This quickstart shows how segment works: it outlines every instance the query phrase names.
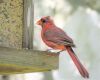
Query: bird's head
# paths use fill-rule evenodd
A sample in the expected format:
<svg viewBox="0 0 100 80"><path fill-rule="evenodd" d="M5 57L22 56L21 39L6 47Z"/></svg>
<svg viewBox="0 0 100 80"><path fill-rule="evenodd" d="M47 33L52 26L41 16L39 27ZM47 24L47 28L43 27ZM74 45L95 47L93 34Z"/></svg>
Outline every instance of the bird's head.
<svg viewBox="0 0 100 80"><path fill-rule="evenodd" d="M38 19L37 24L43 27L44 25L50 23L48 24L53 23L52 18L51 20L50 16L44 16L46 17L42 17L39 21Z"/></svg>

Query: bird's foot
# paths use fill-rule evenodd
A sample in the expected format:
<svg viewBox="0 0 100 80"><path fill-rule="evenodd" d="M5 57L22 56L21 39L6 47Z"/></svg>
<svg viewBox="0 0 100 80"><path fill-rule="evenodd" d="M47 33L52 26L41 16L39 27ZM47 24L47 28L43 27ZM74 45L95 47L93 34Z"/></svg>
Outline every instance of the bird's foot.
<svg viewBox="0 0 100 80"><path fill-rule="evenodd" d="M51 53L47 55L51 56L55 56L59 55L59 52L55 52L55 50L53 49L47 49L46 51Z"/></svg>
<svg viewBox="0 0 100 80"><path fill-rule="evenodd" d="M59 54L67 49L63 49L65 50L61 50L56 53Z"/></svg>
<svg viewBox="0 0 100 80"><path fill-rule="evenodd" d="M49 52L52 52L53 49L48 49L45 51Z"/></svg>

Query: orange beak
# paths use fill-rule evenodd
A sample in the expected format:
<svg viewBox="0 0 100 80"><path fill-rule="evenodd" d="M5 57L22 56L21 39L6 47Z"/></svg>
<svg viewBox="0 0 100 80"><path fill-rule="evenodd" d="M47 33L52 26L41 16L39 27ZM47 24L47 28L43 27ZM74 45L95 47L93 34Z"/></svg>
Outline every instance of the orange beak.
<svg viewBox="0 0 100 80"><path fill-rule="evenodd" d="M41 20L40 20L36 22L37 25L41 25L42 24Z"/></svg>

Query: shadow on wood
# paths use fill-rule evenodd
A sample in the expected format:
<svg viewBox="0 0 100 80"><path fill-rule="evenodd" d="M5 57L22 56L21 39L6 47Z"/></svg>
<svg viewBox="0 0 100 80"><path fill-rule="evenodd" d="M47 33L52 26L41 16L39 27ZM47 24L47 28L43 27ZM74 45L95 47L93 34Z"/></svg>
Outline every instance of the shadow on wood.
<svg viewBox="0 0 100 80"><path fill-rule="evenodd" d="M32 72L47 71L54 69L56 69L58 66L58 56L60 55L52 53L51 53L44 51L29 50L21 49L15 49L3 47L0 47L0 74L8 74L21 73ZM52 57L51 54L54 54Z"/></svg>

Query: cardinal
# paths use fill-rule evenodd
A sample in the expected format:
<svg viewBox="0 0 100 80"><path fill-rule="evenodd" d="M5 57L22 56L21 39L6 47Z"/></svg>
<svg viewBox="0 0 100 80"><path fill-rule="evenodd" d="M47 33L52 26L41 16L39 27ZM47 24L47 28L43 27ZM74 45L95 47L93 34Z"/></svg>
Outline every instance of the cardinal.
<svg viewBox="0 0 100 80"><path fill-rule="evenodd" d="M89 78L89 74L87 70L85 68L81 63L73 50L72 47L75 47L75 45L73 41L63 30L59 28L55 25L53 20L52 20L50 16L44 16L46 17L42 17L39 21L38 19L37 24L41 26L42 27L41 34L42 39L45 44L50 47L54 49L57 49L63 51L64 50L68 51L68 53L70 56L72 60L76 66L80 74L85 78Z"/></svg>

